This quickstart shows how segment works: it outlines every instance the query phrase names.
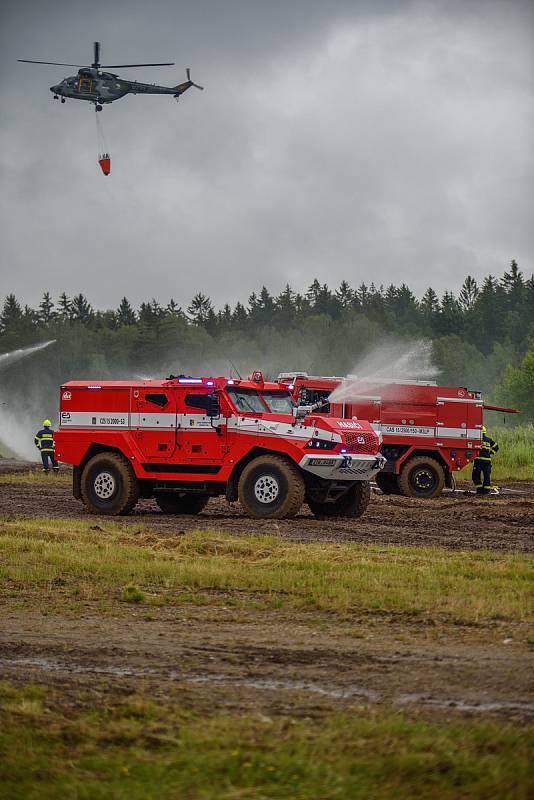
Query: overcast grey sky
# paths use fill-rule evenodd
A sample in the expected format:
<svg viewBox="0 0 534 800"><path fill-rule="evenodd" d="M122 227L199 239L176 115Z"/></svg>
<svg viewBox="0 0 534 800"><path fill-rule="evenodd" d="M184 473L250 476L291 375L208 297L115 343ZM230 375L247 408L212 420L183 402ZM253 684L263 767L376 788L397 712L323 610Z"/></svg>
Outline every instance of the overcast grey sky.
<svg viewBox="0 0 534 800"><path fill-rule="evenodd" d="M520 0L363 1L319 0L136 0L128 2L22 1L2 4L1 79L2 136L0 149L2 238L0 295L13 291L25 302L36 305L43 291L85 293L96 307L115 307L124 294L134 303L153 296L165 303L172 295L184 307L199 289L217 303L243 301L263 284L276 293L287 283L302 291L317 277L335 287L344 278L352 284L407 282L420 294L429 285L457 290L466 274L501 273L513 257L527 274L533 270L534 210L533 104L534 84L534 3ZM55 102L48 88L76 69L16 63L17 57L90 64L94 39L102 41L102 62L176 61L176 67L122 70L120 76L170 85L183 81L186 65L206 91L189 90L182 98L128 96L103 109L101 117L112 158L112 174L107 179L98 170L94 107L80 101Z"/></svg>

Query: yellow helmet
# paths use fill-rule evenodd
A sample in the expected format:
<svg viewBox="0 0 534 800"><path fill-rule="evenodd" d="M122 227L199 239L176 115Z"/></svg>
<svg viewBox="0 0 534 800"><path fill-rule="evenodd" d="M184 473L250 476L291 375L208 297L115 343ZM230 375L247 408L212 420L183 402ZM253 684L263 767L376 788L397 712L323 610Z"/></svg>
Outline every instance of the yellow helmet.
<svg viewBox="0 0 534 800"><path fill-rule="evenodd" d="M486 426L483 425L482 428L482 433L485 434L487 433L487 429Z"/></svg>
<svg viewBox="0 0 534 800"><path fill-rule="evenodd" d="M52 424L50 420L46 419L43 422L43 427L51 427Z"/></svg>

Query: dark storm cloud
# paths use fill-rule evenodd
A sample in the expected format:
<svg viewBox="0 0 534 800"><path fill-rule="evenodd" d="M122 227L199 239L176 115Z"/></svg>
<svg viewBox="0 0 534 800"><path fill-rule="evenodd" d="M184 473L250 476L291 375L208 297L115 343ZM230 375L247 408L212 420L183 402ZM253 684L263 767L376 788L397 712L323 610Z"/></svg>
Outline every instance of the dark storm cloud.
<svg viewBox="0 0 534 800"><path fill-rule="evenodd" d="M525 271L532 271L533 154L531 145L533 101L533 4L517 2L236 2L203 2L11 4L4 12L1 63L3 72L2 191L3 244L0 291L12 291L34 304L43 290L85 292L97 306L116 305L124 293L135 303L148 296L173 297L185 305L199 288L219 303L245 298L263 282L276 292L288 281L301 290L315 277L327 282L408 282L420 292L430 283L440 289L457 288L465 275L501 271L514 256ZM54 103L47 88L70 71L66 68L16 64L16 57L78 62L89 60L93 39L103 41L103 61L176 60L176 67L122 73L169 85L179 82L187 65L206 92L188 91L178 104L166 97L128 97L106 108L101 116L112 155L112 176L105 180L96 167L95 113L82 102Z"/></svg>

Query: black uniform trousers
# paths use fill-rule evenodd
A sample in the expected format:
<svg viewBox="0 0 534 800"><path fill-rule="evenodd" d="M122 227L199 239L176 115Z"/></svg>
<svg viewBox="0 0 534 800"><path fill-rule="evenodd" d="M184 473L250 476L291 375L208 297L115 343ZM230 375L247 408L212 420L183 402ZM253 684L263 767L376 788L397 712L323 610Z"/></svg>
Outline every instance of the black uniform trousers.
<svg viewBox="0 0 534 800"><path fill-rule="evenodd" d="M475 486L477 493L481 494L485 494L489 492L491 485L491 470L492 464L490 459L476 458L473 463L472 480Z"/></svg>
<svg viewBox="0 0 534 800"><path fill-rule="evenodd" d="M43 468L48 471L49 469L49 460L54 470L55 469L59 469L58 464L54 456L54 451L41 451L41 456Z"/></svg>

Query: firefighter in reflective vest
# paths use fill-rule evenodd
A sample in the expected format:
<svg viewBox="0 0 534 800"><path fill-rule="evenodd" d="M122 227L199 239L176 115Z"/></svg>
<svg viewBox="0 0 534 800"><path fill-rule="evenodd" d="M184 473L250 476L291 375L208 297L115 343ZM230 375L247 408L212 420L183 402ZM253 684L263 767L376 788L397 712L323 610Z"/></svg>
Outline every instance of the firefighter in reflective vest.
<svg viewBox="0 0 534 800"><path fill-rule="evenodd" d="M489 494L491 487L491 477L492 457L496 454L499 449L498 445L492 438L487 435L487 430L484 425L482 428L482 439L480 449L480 455L474 459L473 466L472 479L476 489L477 494Z"/></svg>
<svg viewBox="0 0 534 800"><path fill-rule="evenodd" d="M54 471L58 471L59 467L54 455L55 446L54 439L54 434L51 425L51 421L46 418L43 422L43 427L35 436L34 441L41 454L43 469L44 472L49 472L49 460L51 463Z"/></svg>

